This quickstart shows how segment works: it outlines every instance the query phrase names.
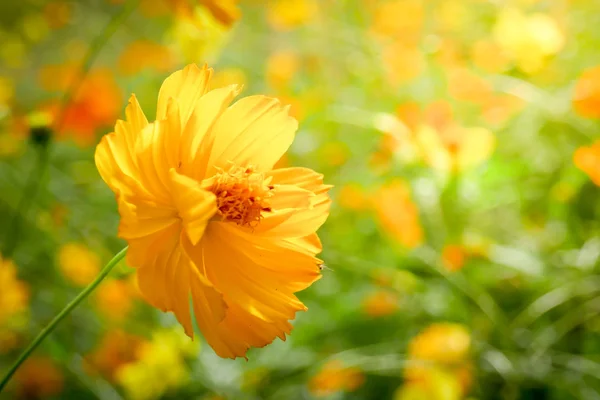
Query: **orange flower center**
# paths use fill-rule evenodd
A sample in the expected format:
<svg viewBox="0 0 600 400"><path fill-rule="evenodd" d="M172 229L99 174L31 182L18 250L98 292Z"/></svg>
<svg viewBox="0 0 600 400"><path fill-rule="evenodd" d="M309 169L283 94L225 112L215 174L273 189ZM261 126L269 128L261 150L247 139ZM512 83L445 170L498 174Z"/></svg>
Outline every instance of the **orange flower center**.
<svg viewBox="0 0 600 400"><path fill-rule="evenodd" d="M221 216L223 220L231 221L243 226L256 227L263 217L262 213L272 211L268 200L273 194L273 186L269 185L270 179L265 180L264 175L256 172L253 166L244 167L233 166L227 171L220 169L215 176L211 191L216 195L218 212Z"/></svg>

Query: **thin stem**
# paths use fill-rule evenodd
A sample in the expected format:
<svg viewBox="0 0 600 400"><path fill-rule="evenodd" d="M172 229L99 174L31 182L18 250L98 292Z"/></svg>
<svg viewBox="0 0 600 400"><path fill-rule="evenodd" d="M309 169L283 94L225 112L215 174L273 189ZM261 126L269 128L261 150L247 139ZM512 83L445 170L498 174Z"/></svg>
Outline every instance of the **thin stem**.
<svg viewBox="0 0 600 400"><path fill-rule="evenodd" d="M59 323L97 287L119 261L123 259L127 251L128 247L125 247L110 260L100 272L93 282L92 282L74 299L44 328L27 348L23 352L7 373L0 383L0 393L20 366L41 343L56 327Z"/></svg>

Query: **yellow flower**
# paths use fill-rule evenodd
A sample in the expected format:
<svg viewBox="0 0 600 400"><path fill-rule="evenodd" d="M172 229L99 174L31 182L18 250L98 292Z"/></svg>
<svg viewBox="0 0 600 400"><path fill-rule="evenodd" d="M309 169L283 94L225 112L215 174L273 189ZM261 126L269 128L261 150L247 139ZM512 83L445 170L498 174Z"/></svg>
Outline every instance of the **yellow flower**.
<svg viewBox="0 0 600 400"><path fill-rule="evenodd" d="M467 392L471 382L471 367L468 357L471 341L470 334L463 325L451 323L437 323L429 326L414 338L409 345L408 357L411 362L405 370L405 379L412 388L418 387L431 395L425 398L455 399L462 398L463 394ZM430 392L441 387L447 385L448 397L439 397L444 393Z"/></svg>
<svg viewBox="0 0 600 400"><path fill-rule="evenodd" d="M407 381L394 395L394 400L459 400L463 398L463 393L459 379L454 375L441 369L435 368L430 368L420 381Z"/></svg>
<svg viewBox="0 0 600 400"><path fill-rule="evenodd" d="M118 235L129 243L128 264L136 268L140 292L151 304L164 311L173 311L188 336L193 337L192 321L189 304L190 295L198 324L207 341L219 356L233 358L245 355L249 347L262 347L291 331L295 312L307 309L294 295L320 278L319 261L315 256L322 249L316 231L327 218L330 201L322 175L305 168L270 169L293 142L297 124L278 100L262 96L249 96L229 105L240 90L236 85L208 91L212 69L190 65L166 78L159 92L156 121L149 124L134 95L126 111L127 121L117 121L115 132L105 136L96 149L96 164L104 180L116 194L121 220Z"/></svg>
<svg viewBox="0 0 600 400"><path fill-rule="evenodd" d="M489 158L495 147L495 135L487 129L482 127L473 127L467 128L459 126L451 126L443 131L439 131L432 127L427 125L422 125L416 133L416 140L423 154L424 160L431 166L436 169L444 171L461 171L479 165Z"/></svg>
<svg viewBox="0 0 600 400"><path fill-rule="evenodd" d="M311 393L317 396L327 396L336 392L341 391L351 392L359 388L364 382L365 378L363 372L357 367L345 367L342 362L338 360L332 360L324 365L320 371L311 379L308 386Z"/></svg>
<svg viewBox="0 0 600 400"><path fill-rule="evenodd" d="M13 262L8 260L3 260L0 256L0 288L3 288L0 291L0 328L4 323L9 321L11 317L26 310L28 306L29 292L27 285L17 278L17 269Z"/></svg>
<svg viewBox="0 0 600 400"><path fill-rule="evenodd" d="M137 345L133 362L127 363L118 368L115 373L115 379L125 389L128 399L137 400L147 400L160 398L162 394L187 382L190 377L188 368L185 362L185 357L198 353L198 346L186 340L182 333L171 331L160 331L154 333L151 341L143 342Z"/></svg>
<svg viewBox="0 0 600 400"><path fill-rule="evenodd" d="M69 243L62 246L59 251L58 258L58 262L61 273L70 281L77 286L84 286L90 283L97 275L100 269L100 261L97 255L85 246L78 243Z"/></svg>
<svg viewBox="0 0 600 400"><path fill-rule="evenodd" d="M378 5L374 14L372 30L375 34L388 37L401 38L403 43L416 44L420 38L424 23L425 12L423 2L419 0L395 0L384 2Z"/></svg>
<svg viewBox="0 0 600 400"><path fill-rule="evenodd" d="M524 15L520 9L507 7L502 10L495 25L493 34L495 40L499 45L514 61L519 68L524 72L531 74L538 72L545 66L546 58L556 54L564 47L565 41L564 35L553 18L548 15L539 13Z"/></svg>
<svg viewBox="0 0 600 400"><path fill-rule="evenodd" d="M470 334L464 326L452 323L437 323L429 326L413 339L409 347L409 353L412 359L435 361L449 364L463 362L468 354L470 346Z"/></svg>

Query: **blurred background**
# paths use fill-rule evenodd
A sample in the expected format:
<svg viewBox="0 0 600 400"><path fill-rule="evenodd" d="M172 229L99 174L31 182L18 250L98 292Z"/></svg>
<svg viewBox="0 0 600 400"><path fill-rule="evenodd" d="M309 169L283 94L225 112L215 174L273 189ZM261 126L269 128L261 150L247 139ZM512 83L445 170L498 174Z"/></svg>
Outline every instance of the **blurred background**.
<svg viewBox="0 0 600 400"><path fill-rule="evenodd" d="M118 218L114 196L98 175L93 158L95 145L124 115L125 100L134 91L149 119L153 118L159 86L167 75L191 62L215 67L214 87L243 82L245 95L258 93L276 96L289 105L301 125L294 144L278 166L306 166L323 173L335 199L328 222L320 229L326 265L322 279L298 295L310 310L298 314L289 340L248 352L249 361L220 359L200 338L191 343L171 314L164 314L145 303L137 291L133 270L123 263L51 335L17 373L1 399L392 399L396 400L523 399L600 399L600 141L600 2L584 0L25 0L0 2L0 376L42 328L71 300L126 243L116 237Z"/></svg>

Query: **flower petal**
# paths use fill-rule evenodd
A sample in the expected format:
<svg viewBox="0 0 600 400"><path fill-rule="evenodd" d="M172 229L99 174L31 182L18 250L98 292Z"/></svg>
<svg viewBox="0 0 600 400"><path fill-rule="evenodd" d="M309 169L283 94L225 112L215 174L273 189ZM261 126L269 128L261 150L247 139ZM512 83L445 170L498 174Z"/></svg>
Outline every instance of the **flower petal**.
<svg viewBox="0 0 600 400"><path fill-rule="evenodd" d="M197 244L202 237L209 221L217 211L216 198L213 193L202 189L197 181L183 175L178 174L173 168L170 172L170 184L171 194L174 204L177 209L185 230L192 244Z"/></svg>
<svg viewBox="0 0 600 400"><path fill-rule="evenodd" d="M217 338L207 339L219 355L229 357L244 356L249 347L261 347L271 343L277 336L285 341L285 334L290 332L293 326L288 322L295 317L295 312L307 309L293 293L307 287L320 277L318 265L321 261L310 255L295 251L292 246L283 241L265 241L243 232L234 224L223 222L211 222L200 244L185 249L196 264L203 263L206 276L219 291L223 293L228 307L225 318L217 327Z"/></svg>
<svg viewBox="0 0 600 400"><path fill-rule="evenodd" d="M164 82L160 89L158 99L156 118L158 120L166 119L167 114L167 110L170 98L178 99L181 109L181 123L183 127L189 118L197 102L208 90L208 86L213 70L208 68L206 65L201 68L194 64L190 64L183 69L171 74Z"/></svg>
<svg viewBox="0 0 600 400"><path fill-rule="evenodd" d="M272 177L272 183L276 185L288 186L294 186L303 190L311 191L314 195L310 200L310 206L296 210L287 218L279 224L267 226L263 229L255 229L256 234L263 237L292 238L298 238L307 237L316 232L319 227L323 224L328 216L331 200L327 192L332 186L323 184L323 176L307 168L287 168L270 171L266 173L266 177ZM265 221L269 217L265 217Z"/></svg>
<svg viewBox="0 0 600 400"><path fill-rule="evenodd" d="M219 168L227 169L231 161L240 166L253 165L260 170L269 170L281 157L292 143L298 124L296 120L289 115L289 106L282 106L279 100L263 96L251 96L239 100L221 114L220 118L216 121L203 144L200 150L205 154L210 154L208 165L207 176L211 176Z"/></svg>
<svg viewBox="0 0 600 400"><path fill-rule="evenodd" d="M113 191L118 194L125 191L133 191L148 196L149 194L146 190L137 183L138 177L137 168L134 151L136 141L141 132L148 124L147 120L136 98L133 94L126 109L126 121L117 121L115 128L115 132L105 135L97 146L95 154L95 159L96 165L102 178Z"/></svg>
<svg viewBox="0 0 600 400"><path fill-rule="evenodd" d="M202 142L206 140L206 133L211 130L217 120L239 93L241 89L238 85L232 85L227 87L212 90L207 93L198 100L182 133L180 154L182 163L180 170L186 175L201 180L205 177L204 176L208 162L209 156L208 152L200 152L199 149ZM206 145L203 148L207 149L211 147Z"/></svg>

